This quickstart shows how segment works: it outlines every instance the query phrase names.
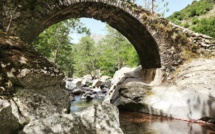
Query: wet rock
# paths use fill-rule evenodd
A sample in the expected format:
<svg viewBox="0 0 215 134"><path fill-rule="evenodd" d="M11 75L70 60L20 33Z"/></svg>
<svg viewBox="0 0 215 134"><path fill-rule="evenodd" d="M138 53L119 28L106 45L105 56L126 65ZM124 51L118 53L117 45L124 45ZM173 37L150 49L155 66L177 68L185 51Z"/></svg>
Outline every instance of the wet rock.
<svg viewBox="0 0 215 134"><path fill-rule="evenodd" d="M103 87L101 90L102 93L107 93L109 89L110 88Z"/></svg>
<svg viewBox="0 0 215 134"><path fill-rule="evenodd" d="M80 88L76 89L73 89L71 92L71 94L75 95L79 95L83 93L82 89L78 89Z"/></svg>
<svg viewBox="0 0 215 134"><path fill-rule="evenodd" d="M86 91L83 95L82 93L81 99L89 99L89 100L94 98L97 97L98 93L96 92L90 91Z"/></svg>
<svg viewBox="0 0 215 134"><path fill-rule="evenodd" d="M101 90L98 86L98 88L94 88L90 90L94 93L98 93L102 91Z"/></svg>
<svg viewBox="0 0 215 134"><path fill-rule="evenodd" d="M213 124L215 124L215 118L211 119L206 122Z"/></svg>
<svg viewBox="0 0 215 134"><path fill-rule="evenodd" d="M91 91L92 88L90 87L82 87L82 90L85 91Z"/></svg>

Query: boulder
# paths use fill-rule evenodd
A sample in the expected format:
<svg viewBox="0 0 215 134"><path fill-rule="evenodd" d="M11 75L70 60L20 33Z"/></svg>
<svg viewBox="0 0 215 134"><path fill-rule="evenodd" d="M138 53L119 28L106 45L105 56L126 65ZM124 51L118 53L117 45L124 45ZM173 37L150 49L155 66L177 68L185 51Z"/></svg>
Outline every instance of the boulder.
<svg viewBox="0 0 215 134"><path fill-rule="evenodd" d="M82 77L82 78L87 81L91 81L93 79L92 75L89 74Z"/></svg>
<svg viewBox="0 0 215 134"><path fill-rule="evenodd" d="M87 87L85 86L81 88L83 89L81 90L86 91L91 91L92 87Z"/></svg>
<svg viewBox="0 0 215 134"><path fill-rule="evenodd" d="M92 81L93 77L90 75L86 75L82 77L83 81L82 79L82 86L91 86L93 82Z"/></svg>
<svg viewBox="0 0 215 134"><path fill-rule="evenodd" d="M188 120L199 120L206 117L210 119L209 122L215 118L215 83L214 85L215 77L215 59L198 59L188 63L180 67L177 74L175 74L175 77L171 84L169 85L152 86L151 84L144 83L142 79L134 77L129 77L135 75L129 75L122 77L112 86L105 99L107 101L112 103L122 109L142 112L157 115L165 116L179 119ZM128 73L131 74L136 74L134 73Z"/></svg>
<svg viewBox="0 0 215 134"><path fill-rule="evenodd" d="M62 133L83 134L113 134L123 134L122 130L120 129L119 120L119 113L116 107L108 103L99 103L81 112L73 114L56 114L43 119L38 119L31 122L27 125L24 128L22 132L24 134L31 134L38 133L42 134L53 133Z"/></svg>
<svg viewBox="0 0 215 134"><path fill-rule="evenodd" d="M30 45L26 44L16 37L6 35L1 33L0 40L0 52L1 56L0 61L0 89L1 89L5 90L3 91L0 90L0 95L4 95L13 94L15 91L16 86L18 87L22 87L31 89L35 89L40 88L52 86L59 84L64 77L64 75L62 71L61 71L52 63L40 53L32 47Z"/></svg>
<svg viewBox="0 0 215 134"><path fill-rule="evenodd" d="M27 123L27 119L22 118L24 117L19 117L21 116L18 111L18 110L15 105L14 102L6 100L7 99L0 99L0 118L1 122L0 125L0 129L2 134L8 134L15 133L22 128L25 123L25 120Z"/></svg>
<svg viewBox="0 0 215 134"><path fill-rule="evenodd" d="M64 81L66 81L66 89L71 90L73 90L77 88L81 88L82 84L82 79L78 78L68 78Z"/></svg>
<svg viewBox="0 0 215 134"><path fill-rule="evenodd" d="M90 107L83 111L78 114L82 120L82 123L88 128L93 128L96 134L121 134L123 133L121 129L120 130L119 119L119 113L117 108L109 103L101 102L103 103L95 104L94 106Z"/></svg>
<svg viewBox="0 0 215 134"><path fill-rule="evenodd" d="M102 83L103 82L98 79L97 79L93 81L92 87L96 88L100 87L100 86Z"/></svg>
<svg viewBox="0 0 215 134"><path fill-rule="evenodd" d="M102 76L99 80L103 82L104 82L108 80L112 78L109 76L103 75L105 76Z"/></svg>
<svg viewBox="0 0 215 134"><path fill-rule="evenodd" d="M94 95L91 91L87 91L81 95L81 99L84 100L85 99L86 101L87 96L91 96L91 98L94 98L95 97L95 93Z"/></svg>
<svg viewBox="0 0 215 134"><path fill-rule="evenodd" d="M0 120L2 121L0 125L1 133L15 133L30 121L36 119L45 117L51 115L55 113L61 113L68 105L68 93L60 88L60 84L65 75L59 69L39 52L29 45L22 42L19 38L0 33L1 34L0 39L0 91Z"/></svg>
<svg viewBox="0 0 215 134"><path fill-rule="evenodd" d="M39 118L43 118L53 114L56 113L61 113L64 109L68 107L69 97L69 95L67 91L60 89L60 86L56 86L58 85L51 87L47 87L39 89L27 89L17 88L16 91L17 91L13 98L14 101L19 111L23 116L28 118L31 120Z"/></svg>
<svg viewBox="0 0 215 134"><path fill-rule="evenodd" d="M111 79L110 79L106 81L101 83L100 87L101 89L105 88L106 89L110 89L111 85Z"/></svg>
<svg viewBox="0 0 215 134"><path fill-rule="evenodd" d="M71 94L76 95L81 95L79 94L83 93L82 89L76 88L77 89L73 89L71 92Z"/></svg>
<svg viewBox="0 0 215 134"><path fill-rule="evenodd" d="M98 93L102 91L101 90L98 86L98 88L94 88L90 90L94 93Z"/></svg>

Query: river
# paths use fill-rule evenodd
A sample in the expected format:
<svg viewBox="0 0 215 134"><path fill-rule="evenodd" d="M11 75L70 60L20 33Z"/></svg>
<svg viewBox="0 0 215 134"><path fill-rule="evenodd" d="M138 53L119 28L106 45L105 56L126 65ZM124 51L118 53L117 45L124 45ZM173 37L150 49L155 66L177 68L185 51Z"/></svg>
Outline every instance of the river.
<svg viewBox="0 0 215 134"><path fill-rule="evenodd" d="M125 134L215 134L215 125L208 124L202 123L196 123L185 121L174 119L159 116L155 116L136 112L120 111L120 122L121 128ZM72 112L77 112L102 101L103 100L102 98L96 99L91 100L93 101L87 102L84 100L80 100L80 96L75 96L75 101L71 101L71 108L70 108Z"/></svg>

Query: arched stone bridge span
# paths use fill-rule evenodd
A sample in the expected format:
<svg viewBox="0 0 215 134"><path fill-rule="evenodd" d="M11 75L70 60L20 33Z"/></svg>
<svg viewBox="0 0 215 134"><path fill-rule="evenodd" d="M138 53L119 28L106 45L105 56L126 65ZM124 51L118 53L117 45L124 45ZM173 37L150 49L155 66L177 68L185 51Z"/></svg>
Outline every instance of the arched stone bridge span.
<svg viewBox="0 0 215 134"><path fill-rule="evenodd" d="M3 22L4 31L6 31L9 24L11 20L11 25L8 32L15 35L20 37L24 41L30 43L45 29L50 26L63 20L71 18L76 18L85 17L92 18L106 22L111 26L116 29L124 35L133 44L137 51L141 60L142 66L146 68L156 68L160 67L160 58L158 49L157 44L155 40L151 35L145 26L140 22L139 18L140 16L134 12L133 7L130 3L125 2L121 1L97 0L88 0L84 1L82 0L78 1L72 0L61 0L49 1L47 0L31 2L26 0L25 2L16 3L13 8L15 12L13 20L7 19ZM9 14L7 12L7 17L10 16L10 11ZM143 13L148 11L142 10Z"/></svg>
<svg viewBox="0 0 215 134"><path fill-rule="evenodd" d="M43 31L50 26L63 20L71 18L76 18L85 17L92 18L106 22L111 26L123 34L134 46L140 58L140 61L143 68L157 68L161 67L166 72L171 72L175 70L177 66L181 64L186 57L184 57L183 50L187 49L187 51L196 52L201 47L213 48L214 44L212 38L202 35L197 34L193 32L174 25L170 23L165 19L153 14L141 7L128 2L119 0L118 1L112 0L24 0L20 1L6 0L2 0L0 3L1 7L0 8L1 13L0 16L0 30L10 35L18 37L24 42L29 44Z"/></svg>

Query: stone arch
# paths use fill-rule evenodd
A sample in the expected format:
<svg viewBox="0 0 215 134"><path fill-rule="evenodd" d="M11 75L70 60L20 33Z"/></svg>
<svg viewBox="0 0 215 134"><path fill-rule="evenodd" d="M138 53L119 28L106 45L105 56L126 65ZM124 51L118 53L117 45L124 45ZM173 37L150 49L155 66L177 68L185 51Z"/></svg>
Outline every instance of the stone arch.
<svg viewBox="0 0 215 134"><path fill-rule="evenodd" d="M161 68L162 74L162 80L171 79L171 75L183 62L187 60L186 55L184 52L195 53L195 55L201 55L194 52L198 49L206 49L211 52L213 51L215 42L213 38L204 35L198 34L194 32L173 24L167 20L151 13L141 7L122 0L114 1L116 0L24 0L15 2L12 0L2 0L0 3L0 32L3 31L8 35L12 35L19 38L27 44L31 43L43 30L60 21L70 18L90 17L106 22L111 26L123 34L134 46L139 56L142 67L146 69L151 68Z"/></svg>
<svg viewBox="0 0 215 134"><path fill-rule="evenodd" d="M140 62L143 68L157 68L161 67L160 57L159 53L159 49L157 43L144 24L140 22L138 18L140 14L134 10L136 6L124 1L120 1L98 0L88 0L84 1L80 0L74 1L76 0L57 0L53 2L47 0L44 2L40 1L34 2L30 7L28 2L18 5L16 13L20 11L23 16L19 15L17 19L20 19L13 22L11 30L9 30L9 33L19 37L25 42L30 43L45 29L54 24L66 19L73 18L78 18L83 17L92 18L106 22L121 33L132 43L138 54L140 58ZM141 8L141 12L145 12L148 14L149 12ZM14 31L13 26L17 26ZM24 7L29 9L23 10ZM27 18L26 13L28 16Z"/></svg>

